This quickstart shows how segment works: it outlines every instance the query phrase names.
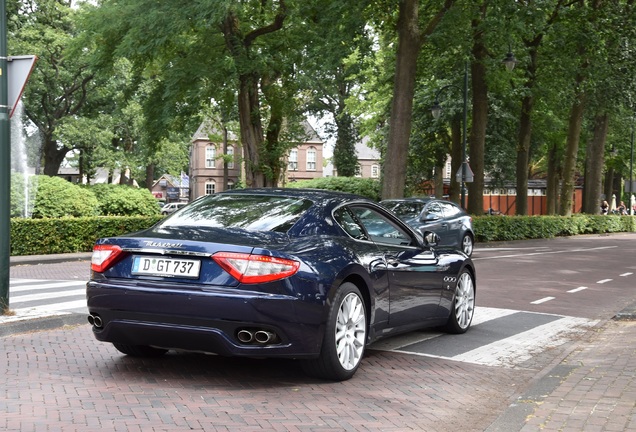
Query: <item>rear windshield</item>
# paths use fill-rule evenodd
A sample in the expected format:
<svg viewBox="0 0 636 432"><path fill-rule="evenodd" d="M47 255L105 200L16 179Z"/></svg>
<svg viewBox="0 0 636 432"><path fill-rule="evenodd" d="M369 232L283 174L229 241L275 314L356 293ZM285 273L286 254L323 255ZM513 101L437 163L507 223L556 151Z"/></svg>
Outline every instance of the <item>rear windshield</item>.
<svg viewBox="0 0 636 432"><path fill-rule="evenodd" d="M221 195L223 194L201 198L159 223L158 228L185 227L237 228L252 231L264 231L287 232L308 208L312 205L311 201L294 197L240 194Z"/></svg>

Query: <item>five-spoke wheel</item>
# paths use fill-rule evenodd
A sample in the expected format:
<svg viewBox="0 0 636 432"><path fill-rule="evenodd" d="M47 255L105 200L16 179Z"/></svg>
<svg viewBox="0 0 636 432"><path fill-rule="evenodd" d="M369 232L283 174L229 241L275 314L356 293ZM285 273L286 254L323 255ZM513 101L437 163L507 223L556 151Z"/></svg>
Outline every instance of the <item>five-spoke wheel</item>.
<svg viewBox="0 0 636 432"><path fill-rule="evenodd" d="M472 322L475 306L475 287L472 275L469 271L465 269L460 273L455 290L451 312L445 328L448 332L457 334L466 332L470 326Z"/></svg>

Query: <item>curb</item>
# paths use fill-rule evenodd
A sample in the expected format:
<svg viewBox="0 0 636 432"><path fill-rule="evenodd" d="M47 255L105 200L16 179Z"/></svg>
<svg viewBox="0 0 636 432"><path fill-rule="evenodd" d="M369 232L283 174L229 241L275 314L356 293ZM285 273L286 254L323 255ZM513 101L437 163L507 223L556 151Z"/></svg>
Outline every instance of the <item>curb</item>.
<svg viewBox="0 0 636 432"><path fill-rule="evenodd" d="M617 321L636 321L636 303L633 303L625 308L614 316L613 319Z"/></svg>
<svg viewBox="0 0 636 432"><path fill-rule="evenodd" d="M74 326L82 324L88 325L87 317L83 314L77 313L70 313L63 315L52 316L30 319L25 319L13 322L4 323L0 325L0 338L18 334L28 333L32 332L58 329L67 326Z"/></svg>
<svg viewBox="0 0 636 432"><path fill-rule="evenodd" d="M53 254L51 255L34 255L12 256L10 258L10 266L27 265L52 264L76 261L90 261L92 256L92 252L81 252L79 253Z"/></svg>

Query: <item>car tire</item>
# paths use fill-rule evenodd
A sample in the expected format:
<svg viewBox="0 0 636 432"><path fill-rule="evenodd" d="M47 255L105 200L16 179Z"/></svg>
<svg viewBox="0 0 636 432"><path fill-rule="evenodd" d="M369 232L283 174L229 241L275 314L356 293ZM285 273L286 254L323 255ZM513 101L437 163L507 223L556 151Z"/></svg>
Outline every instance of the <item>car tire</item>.
<svg viewBox="0 0 636 432"><path fill-rule="evenodd" d="M366 310L364 300L358 288L353 283L343 283L338 289L328 316L320 354L318 358L302 361L302 368L308 375L324 379L336 381L342 381L350 379L355 373L359 366L365 350L367 333L367 327Z"/></svg>
<svg viewBox="0 0 636 432"><path fill-rule="evenodd" d="M471 325L474 313L475 305L475 286L472 274L469 270L464 269L460 274L457 280L450 313L448 320L444 328L446 332L454 334L461 334L466 332Z"/></svg>
<svg viewBox="0 0 636 432"><path fill-rule="evenodd" d="M473 251L474 243L473 237L469 234L465 234L462 240L461 247L462 251L468 256L470 257L471 256Z"/></svg>
<svg viewBox="0 0 636 432"><path fill-rule="evenodd" d="M139 345L132 345L117 343L113 343L114 347L119 351L124 354L135 357L158 357L163 355L169 350L149 346Z"/></svg>

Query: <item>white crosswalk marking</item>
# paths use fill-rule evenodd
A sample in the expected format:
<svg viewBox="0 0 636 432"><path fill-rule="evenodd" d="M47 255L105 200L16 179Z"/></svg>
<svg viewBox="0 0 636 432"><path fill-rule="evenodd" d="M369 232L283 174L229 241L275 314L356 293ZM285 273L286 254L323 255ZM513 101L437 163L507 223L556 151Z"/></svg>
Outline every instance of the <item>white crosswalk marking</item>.
<svg viewBox="0 0 636 432"><path fill-rule="evenodd" d="M472 327L466 334L449 336L432 330L414 332L380 341L371 345L370 350L389 351L421 356L440 358L483 365L510 368L517 367L535 355L548 349L560 346L596 325L599 321L582 318L494 308L476 307Z"/></svg>
<svg viewBox="0 0 636 432"><path fill-rule="evenodd" d="M10 279L9 294L9 307L14 314L0 317L0 323L18 321L40 317L55 316L73 313L87 314L86 301L86 281L58 281L31 279Z"/></svg>

